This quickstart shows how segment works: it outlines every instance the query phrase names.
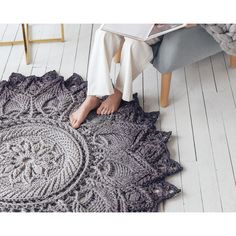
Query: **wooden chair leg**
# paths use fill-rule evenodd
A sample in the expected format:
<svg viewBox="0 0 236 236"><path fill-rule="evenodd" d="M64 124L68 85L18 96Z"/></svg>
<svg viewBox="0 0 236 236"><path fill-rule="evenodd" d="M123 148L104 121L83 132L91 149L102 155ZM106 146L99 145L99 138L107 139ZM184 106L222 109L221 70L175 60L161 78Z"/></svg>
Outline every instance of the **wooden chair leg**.
<svg viewBox="0 0 236 236"><path fill-rule="evenodd" d="M171 80L172 73L170 72L166 73L163 73L161 76L161 89L160 102L160 106L163 107L167 107L169 104L169 92L170 88Z"/></svg>
<svg viewBox="0 0 236 236"><path fill-rule="evenodd" d="M235 68L236 68L236 56L234 56L230 55L230 67Z"/></svg>

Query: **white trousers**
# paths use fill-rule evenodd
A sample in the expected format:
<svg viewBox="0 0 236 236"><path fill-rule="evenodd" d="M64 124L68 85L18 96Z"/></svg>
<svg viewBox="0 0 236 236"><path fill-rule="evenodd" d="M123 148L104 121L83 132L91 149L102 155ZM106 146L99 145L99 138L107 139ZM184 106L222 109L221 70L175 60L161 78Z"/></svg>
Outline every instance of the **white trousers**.
<svg viewBox="0 0 236 236"><path fill-rule="evenodd" d="M87 95L92 95L100 97L106 95L110 95L114 93L112 81L110 75L111 62L117 50L121 48L120 70L114 86L122 92L122 99L126 101L131 101L133 97L132 84L133 80L139 75L153 58L153 54L152 49L147 43L128 38L104 31L99 28L95 33L94 44L91 53L89 64L88 77L87 76L88 84L88 88Z"/></svg>

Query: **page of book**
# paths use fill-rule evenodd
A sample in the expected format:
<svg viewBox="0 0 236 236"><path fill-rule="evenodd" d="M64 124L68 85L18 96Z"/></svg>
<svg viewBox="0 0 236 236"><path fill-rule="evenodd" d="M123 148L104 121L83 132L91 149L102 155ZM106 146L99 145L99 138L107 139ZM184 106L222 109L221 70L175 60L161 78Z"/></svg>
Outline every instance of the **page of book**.
<svg viewBox="0 0 236 236"><path fill-rule="evenodd" d="M154 24L150 33L148 36L148 37L162 32L171 30L175 28L179 27L183 24Z"/></svg>
<svg viewBox="0 0 236 236"><path fill-rule="evenodd" d="M119 34L123 35L132 36L139 39L146 40L148 37L154 25L155 24L104 24L102 28L104 30Z"/></svg>

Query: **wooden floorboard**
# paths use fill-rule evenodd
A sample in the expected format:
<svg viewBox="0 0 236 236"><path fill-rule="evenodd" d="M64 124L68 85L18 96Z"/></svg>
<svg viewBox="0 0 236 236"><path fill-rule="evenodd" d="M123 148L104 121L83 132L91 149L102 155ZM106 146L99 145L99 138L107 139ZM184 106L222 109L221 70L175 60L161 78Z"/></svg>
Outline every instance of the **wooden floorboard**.
<svg viewBox="0 0 236 236"><path fill-rule="evenodd" d="M196 155L196 163L198 171L201 189L202 198L204 211L220 211L222 210L217 179L212 150L208 125L206 113L205 106L202 94L202 89L199 76L198 64L196 63L185 68L186 76L187 92L189 100L189 108L191 112L192 128L194 139ZM214 201L211 200L214 199Z"/></svg>
<svg viewBox="0 0 236 236"><path fill-rule="evenodd" d="M12 72L17 72L19 68L19 66L21 62L24 55L24 49L22 45L20 45L12 47L11 51L8 58L4 72L2 74L2 79L7 81ZM22 34L21 29L18 29L18 31L15 39L17 40L21 40L22 38ZM1 47L0 49L1 51Z"/></svg>
<svg viewBox="0 0 236 236"><path fill-rule="evenodd" d="M211 65L206 60L204 64L202 60L199 64L200 75L205 102L209 128L215 165L219 188L223 211L236 211L236 203L234 200L236 196L235 194L236 190L230 157L223 120L223 115L224 110L230 110L226 107L222 107L222 92L217 92L206 86L205 90L205 81L212 78L214 76L218 76L215 71L213 72ZM229 98L229 105L234 112L232 98L228 94L224 95ZM218 71L221 75L225 72ZM216 61L218 56L217 54L215 59Z"/></svg>
<svg viewBox="0 0 236 236"><path fill-rule="evenodd" d="M0 49L0 78L3 79L3 77L5 70L7 66L8 61L13 48L13 46L1 46ZM2 36L2 41L13 41L16 39L18 31L19 31L19 25L13 24L9 24L11 25L7 25L5 30Z"/></svg>
<svg viewBox="0 0 236 236"><path fill-rule="evenodd" d="M65 44L63 53L62 60L59 73L63 75L66 80L68 78L73 74L74 70L74 66L76 55L78 45L78 41L80 30L80 25L68 25L68 27L65 27L66 40L64 44Z"/></svg>
<svg viewBox="0 0 236 236"><path fill-rule="evenodd" d="M179 148L178 141L178 135L177 131L175 109L174 104L174 90L172 86L171 85L170 92L170 103L168 107L164 108L160 107L160 116L159 121L160 125L160 129L164 131L171 131L172 135L168 143L168 147L170 152L171 158L178 162L180 162ZM169 212L181 212L185 211L184 206L184 197L182 185L182 176L183 172L181 172L173 176L168 177L167 180L182 190L182 193L171 199L170 199L164 203L164 211ZM162 74L158 73L158 84L159 94L160 94L161 81L160 79L161 75Z"/></svg>
<svg viewBox="0 0 236 236"><path fill-rule="evenodd" d="M145 112L160 110L160 116L156 125L157 129L168 131L172 131L172 136L167 144L172 158L182 164L184 171L166 179L181 189L181 194L161 204L160 210L167 212L219 212L223 211L228 212L236 211L236 121L236 69L229 68L228 56L224 53L219 53L211 57L180 69L173 72L170 95L170 105L166 108L161 108L159 104L160 84L160 73L156 71L151 64L140 74L133 84L133 90L138 93L139 101ZM89 67L89 61L96 31L101 24L70 24L65 26L65 43L32 44L31 49L31 64L26 66L23 45L15 46L0 47L0 78L7 80L12 72L17 72L27 75L35 74L39 76L50 70L55 70L68 79L74 72L79 74L86 80ZM31 38L60 37L60 25L30 25ZM0 41L21 39L22 35L20 25L0 25ZM111 72L111 79L115 80L119 71L119 64L112 63Z"/></svg>
<svg viewBox="0 0 236 236"><path fill-rule="evenodd" d="M87 76L88 60L89 62L90 49L91 45L92 35L93 26L91 24L87 24L85 25L81 25L77 51L75 61L74 68L74 72L78 73L79 74L86 80Z"/></svg>
<svg viewBox="0 0 236 236"><path fill-rule="evenodd" d="M203 206L201 188L200 184L198 168L197 163L196 148L192 126L192 122L191 111L189 108L189 100L186 85L185 72L183 67L173 73L172 84L172 88L174 92L174 102L177 136L178 148L180 161L184 169L182 173L182 183L183 195L184 207L185 211L203 211Z"/></svg>

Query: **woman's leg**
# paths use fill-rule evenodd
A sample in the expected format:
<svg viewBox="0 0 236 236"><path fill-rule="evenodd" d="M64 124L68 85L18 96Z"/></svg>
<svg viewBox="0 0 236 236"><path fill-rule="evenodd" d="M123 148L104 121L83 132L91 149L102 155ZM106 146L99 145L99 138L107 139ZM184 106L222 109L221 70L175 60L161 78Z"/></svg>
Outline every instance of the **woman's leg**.
<svg viewBox="0 0 236 236"><path fill-rule="evenodd" d="M126 101L130 101L133 99L133 95L132 84L134 79L142 72L152 59L153 57L153 53L152 49L147 43L140 41L134 40L126 37L121 54L121 65L119 73L116 82L115 87L123 93L122 95L122 99Z"/></svg>
<svg viewBox="0 0 236 236"><path fill-rule="evenodd" d="M78 110L73 113L70 117L70 123L73 128L78 128L81 124L86 118L90 111L96 108L100 105L100 101L99 96L109 95L113 93L113 88L110 76L110 71L111 63L113 56L118 49L122 46L124 39L123 37L113 34L104 31L99 28L95 34L95 38L93 47L90 58L88 74L88 86L87 97L81 105Z"/></svg>
<svg viewBox="0 0 236 236"><path fill-rule="evenodd" d="M125 38L125 41L121 51L120 70L115 85L114 94L110 95L100 106L97 111L98 114L110 114L116 111L119 107L121 100L122 99L126 101L131 101L133 97L132 85L133 81L143 70L153 58L153 54L152 49L147 43L135 40L129 38Z"/></svg>
<svg viewBox="0 0 236 236"><path fill-rule="evenodd" d="M88 79L88 88L87 95L100 96L110 95L114 93L113 86L110 75L110 71L112 59L118 49L119 50L122 46L124 41L124 37L114 34L98 29L95 34L95 39L90 59L88 74L87 81Z"/></svg>

